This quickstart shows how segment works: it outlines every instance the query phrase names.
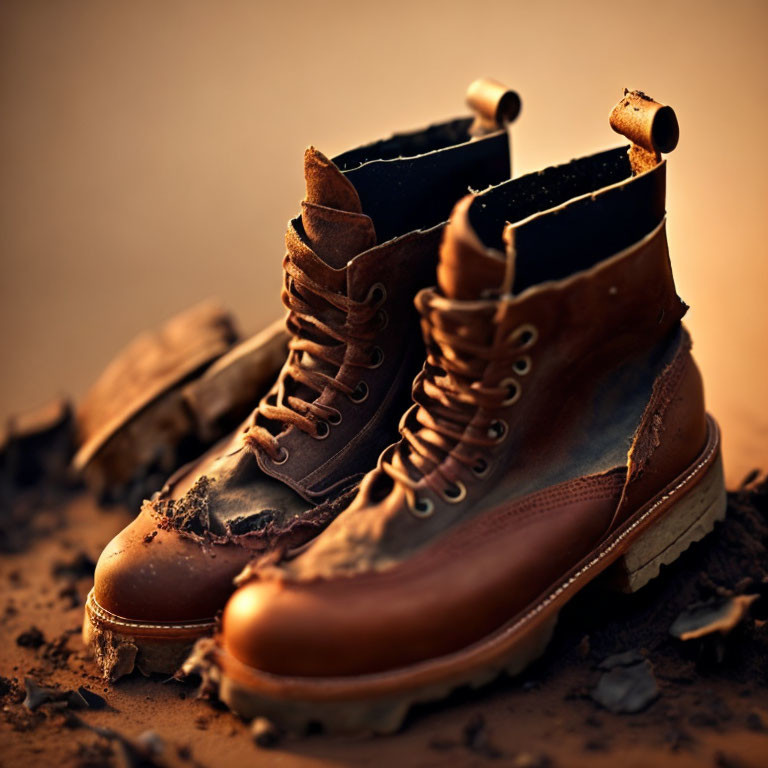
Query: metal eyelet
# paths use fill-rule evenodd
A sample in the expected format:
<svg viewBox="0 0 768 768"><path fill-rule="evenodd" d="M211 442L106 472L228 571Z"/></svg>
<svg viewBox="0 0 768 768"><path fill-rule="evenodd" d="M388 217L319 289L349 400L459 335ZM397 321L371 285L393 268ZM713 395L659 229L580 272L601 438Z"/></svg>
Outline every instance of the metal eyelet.
<svg viewBox="0 0 768 768"><path fill-rule="evenodd" d="M325 421L317 421L316 424L316 433L313 435L314 439L321 440L325 439L329 436L330 432L330 428L329 424Z"/></svg>
<svg viewBox="0 0 768 768"><path fill-rule="evenodd" d="M375 369L379 367L383 363L384 359L384 353L380 346L375 346L373 349L372 361L366 366L371 369Z"/></svg>
<svg viewBox="0 0 768 768"><path fill-rule="evenodd" d="M281 446L280 449L281 458L273 458L272 463L276 465L282 465L288 460L289 456L289 452L285 447Z"/></svg>
<svg viewBox="0 0 768 768"><path fill-rule="evenodd" d="M518 375L526 375L530 372L532 365L532 361L529 356L525 355L515 360L513 367L515 371Z"/></svg>
<svg viewBox="0 0 768 768"><path fill-rule="evenodd" d="M339 410L334 410L326 419L329 424L336 426L342 423L342 414Z"/></svg>
<svg viewBox="0 0 768 768"><path fill-rule="evenodd" d="M433 514L435 507L433 501L427 497L419 498L408 496L408 505L410 510L416 517L423 518L428 518Z"/></svg>
<svg viewBox="0 0 768 768"><path fill-rule="evenodd" d="M510 394L506 399L502 401L502 406L508 406L514 404L520 397L522 393L522 389L519 383L516 379L510 377L502 380L499 385L502 388L506 387Z"/></svg>
<svg viewBox="0 0 768 768"><path fill-rule="evenodd" d="M361 380L349 396L350 400L355 403L362 403L368 398L369 392L368 384Z"/></svg>
<svg viewBox="0 0 768 768"><path fill-rule="evenodd" d="M378 330L381 331L387 328L389 321L389 316L386 310L380 309L376 311L376 316L378 319Z"/></svg>
<svg viewBox="0 0 768 768"><path fill-rule="evenodd" d="M535 344L538 339L538 330L533 324L524 324L517 327L508 337L509 342L521 350L529 348Z"/></svg>
<svg viewBox="0 0 768 768"><path fill-rule="evenodd" d="M490 469L490 463L483 457L481 456L477 458L475 463L471 469L473 473L476 477L481 478L485 477L488 473Z"/></svg>
<svg viewBox="0 0 768 768"><path fill-rule="evenodd" d="M498 419L492 422L489 427L487 433L489 437L498 443L502 442L506 437L508 432L508 425L504 420Z"/></svg>
<svg viewBox="0 0 768 768"><path fill-rule="evenodd" d="M458 504L466 498L467 492L465 485L457 480L450 486L444 489L441 495L447 503Z"/></svg>
<svg viewBox="0 0 768 768"><path fill-rule="evenodd" d="M381 282L377 282L370 287L368 293L367 300L372 303L379 304L383 304L387 298L387 291L385 286Z"/></svg>

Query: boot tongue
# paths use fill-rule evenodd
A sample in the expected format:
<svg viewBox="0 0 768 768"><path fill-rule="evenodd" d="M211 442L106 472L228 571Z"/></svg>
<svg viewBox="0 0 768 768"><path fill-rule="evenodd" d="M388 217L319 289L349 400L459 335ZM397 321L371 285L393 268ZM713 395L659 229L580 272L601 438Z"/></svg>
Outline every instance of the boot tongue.
<svg viewBox="0 0 768 768"><path fill-rule="evenodd" d="M332 161L312 146L305 151L304 165L306 188L306 197L302 204L302 223L306 242L318 257L329 266L335 269L342 269L353 257L377 244L372 220L363 213L360 198L355 188Z"/></svg>
<svg viewBox="0 0 768 768"><path fill-rule="evenodd" d="M442 242L437 272L438 286L443 295L448 298L462 300L477 300L510 292L514 274L514 259L511 250L508 257L496 250L488 248L482 243L469 220L469 210L475 198L470 195L458 202L453 211Z"/></svg>

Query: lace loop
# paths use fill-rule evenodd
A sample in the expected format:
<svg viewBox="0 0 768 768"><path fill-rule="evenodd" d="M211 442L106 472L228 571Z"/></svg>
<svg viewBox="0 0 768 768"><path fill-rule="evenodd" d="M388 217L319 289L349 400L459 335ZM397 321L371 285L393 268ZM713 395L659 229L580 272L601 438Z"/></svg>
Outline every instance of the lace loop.
<svg viewBox="0 0 768 768"><path fill-rule="evenodd" d="M508 374L527 375L533 366L529 355L520 356L521 349L530 349L538 339L538 330L530 324L518 326L504 340L487 339L489 319L479 312L472 315L442 305L434 310L425 299L419 305L428 353L425 367L414 383L414 404L400 422L401 441L382 457L378 467L404 489L409 509L418 517L430 516L434 510L434 503L422 493L425 487L448 503L457 504L466 499L467 487L458 477L457 465L466 469L470 477L484 478L490 470L490 464L484 453L505 440L509 431L507 423L494 415L517 402L523 394L519 379ZM486 371L491 363L496 363L499 371L506 371L494 385L484 383ZM469 446L481 450L466 451ZM483 414L486 418L478 420L477 416Z"/></svg>
<svg viewBox="0 0 768 768"><path fill-rule="evenodd" d="M387 299L386 287L380 282L370 287L364 300L359 301L323 285L311 277L297 264L290 248L283 263L285 277L282 300L289 312L286 324L292 337L288 345L288 357L278 377L276 392L261 401L245 434L245 443L253 449L262 450L277 464L282 455L276 436L287 427L293 426L318 439L327 438L331 425L341 423L341 412L336 408L316 401L328 390L345 396L354 403L362 402L368 395L367 385L362 381L356 386L351 386L338 379L339 369L344 365L366 368L378 367L383 361L383 351L374 344L381 322L381 306Z"/></svg>

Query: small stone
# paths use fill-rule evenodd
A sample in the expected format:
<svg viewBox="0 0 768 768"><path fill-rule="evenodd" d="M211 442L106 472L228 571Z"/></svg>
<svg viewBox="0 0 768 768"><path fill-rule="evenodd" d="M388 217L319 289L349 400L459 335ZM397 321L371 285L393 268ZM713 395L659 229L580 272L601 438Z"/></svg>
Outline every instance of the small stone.
<svg viewBox="0 0 768 768"><path fill-rule="evenodd" d="M640 712L649 706L659 695L659 689L653 673L652 665L646 658L640 662L626 666L613 666L603 673L591 695L593 700L610 711L619 714L632 714Z"/></svg>
<svg viewBox="0 0 768 768"><path fill-rule="evenodd" d="M136 745L142 753L148 756L153 757L161 755L165 749L165 742L156 731L148 730L141 733L136 740Z"/></svg>
<svg viewBox="0 0 768 768"><path fill-rule="evenodd" d="M107 703L106 699L99 695L80 685L77 690L78 695L86 702L88 708L97 710L107 707Z"/></svg>
<svg viewBox="0 0 768 768"><path fill-rule="evenodd" d="M45 638L42 632L38 628L33 626L30 629L23 632L16 637L16 644L21 647L36 649L41 647L45 642Z"/></svg>
<svg viewBox="0 0 768 768"><path fill-rule="evenodd" d="M275 725L265 717L260 717L253 720L251 726L251 735L255 744L263 748L273 748L279 741L279 732Z"/></svg>
<svg viewBox="0 0 768 768"><path fill-rule="evenodd" d="M26 696L23 702L23 706L28 710L33 711L43 704L51 702L62 701L68 693L56 688L41 686L37 681L30 677L26 677L24 681Z"/></svg>

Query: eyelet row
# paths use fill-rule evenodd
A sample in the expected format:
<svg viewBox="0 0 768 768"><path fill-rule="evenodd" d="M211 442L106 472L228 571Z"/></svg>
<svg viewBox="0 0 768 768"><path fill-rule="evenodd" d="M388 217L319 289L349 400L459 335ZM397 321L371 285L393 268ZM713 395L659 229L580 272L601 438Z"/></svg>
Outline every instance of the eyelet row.
<svg viewBox="0 0 768 768"><path fill-rule="evenodd" d="M408 497L409 510L417 517L422 518L430 517L434 512L434 503L429 497ZM440 494L444 501L453 504L457 504L463 501L467 495L467 489L463 482L457 480ZM503 419L497 419L492 422L488 429L487 434L498 444L504 441L508 434L508 425ZM490 472L490 463L480 455L471 469L474 475L479 478L485 477Z"/></svg>

